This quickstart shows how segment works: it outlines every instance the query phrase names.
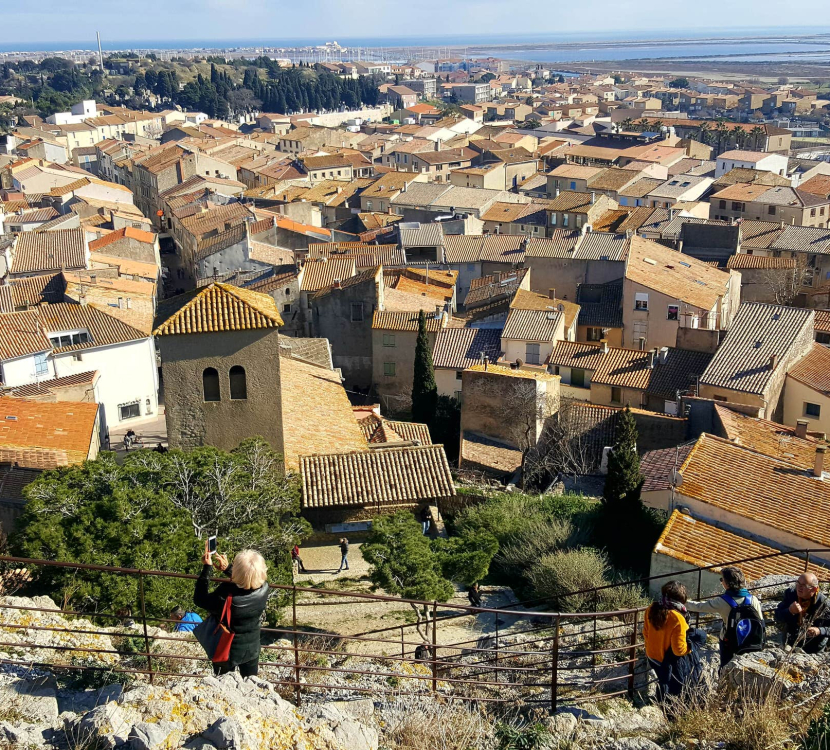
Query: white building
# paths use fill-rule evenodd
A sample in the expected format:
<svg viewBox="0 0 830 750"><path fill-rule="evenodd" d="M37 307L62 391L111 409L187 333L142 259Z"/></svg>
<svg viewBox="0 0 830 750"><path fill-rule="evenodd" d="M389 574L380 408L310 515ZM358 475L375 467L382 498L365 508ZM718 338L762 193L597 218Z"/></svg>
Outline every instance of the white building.
<svg viewBox="0 0 830 750"><path fill-rule="evenodd" d="M56 113L46 118L46 121L51 124L60 125L80 124L86 119L97 116L97 103L93 100L84 100L72 106L70 112L64 112Z"/></svg>
<svg viewBox="0 0 830 750"><path fill-rule="evenodd" d="M158 375L152 338L92 305L79 305L60 303L0 315L0 378L5 386L12 387L96 371L101 375L94 386L94 400L101 405L100 423L102 435L126 423L137 424L155 418L158 412Z"/></svg>
<svg viewBox="0 0 830 750"><path fill-rule="evenodd" d="M725 151L717 157L715 179L732 170L738 168L770 172L786 177L788 168L788 157L784 155L773 153L739 150Z"/></svg>

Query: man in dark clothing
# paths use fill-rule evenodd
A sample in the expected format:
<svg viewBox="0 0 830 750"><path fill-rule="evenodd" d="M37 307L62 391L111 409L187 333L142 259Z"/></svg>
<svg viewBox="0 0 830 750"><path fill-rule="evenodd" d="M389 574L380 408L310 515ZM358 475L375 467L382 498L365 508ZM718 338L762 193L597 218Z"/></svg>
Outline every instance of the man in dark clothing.
<svg viewBox="0 0 830 750"><path fill-rule="evenodd" d="M341 556L341 560L340 567L337 572L338 573L344 569L349 570L348 558L349 542L347 538L342 538L339 540L339 544Z"/></svg>
<svg viewBox="0 0 830 750"><path fill-rule="evenodd" d="M428 534L431 525L432 517L431 512L429 506L425 506L422 510L420 514L420 519L422 524L423 534L426 535Z"/></svg>
<svg viewBox="0 0 830 750"><path fill-rule="evenodd" d="M215 675L224 674L238 668L243 678L257 675L260 651L260 620L268 601L270 589L266 579L267 567L261 555L253 550L244 550L236 555L233 565L229 567L227 557L218 553L216 561L212 564L211 555L206 541L202 572L195 583L194 603L219 618L228 597L232 597L230 630L234 634L228 661L213 664ZM209 592L209 580L213 564L230 577L229 581L224 581L213 591Z"/></svg>
<svg viewBox="0 0 830 750"><path fill-rule="evenodd" d="M830 606L826 597L820 592L818 578L812 573L804 573L799 577L795 586L787 590L775 613L775 620L785 627L785 644L791 646L799 645L807 653L819 653L826 649L830 635Z"/></svg>
<svg viewBox="0 0 830 750"><path fill-rule="evenodd" d="M481 607L482 605L481 593L480 590L478 582L469 587L467 595L471 606L476 607Z"/></svg>

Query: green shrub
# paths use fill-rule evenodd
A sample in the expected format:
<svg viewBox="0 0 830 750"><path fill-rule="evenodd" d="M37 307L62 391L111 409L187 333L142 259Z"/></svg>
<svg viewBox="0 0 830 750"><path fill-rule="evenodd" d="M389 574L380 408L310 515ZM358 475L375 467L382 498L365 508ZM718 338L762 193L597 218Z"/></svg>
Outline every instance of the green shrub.
<svg viewBox="0 0 830 750"><path fill-rule="evenodd" d="M802 742L802 746L803 750L830 750L830 703L824 706L820 716L811 720L808 731Z"/></svg>
<svg viewBox="0 0 830 750"><path fill-rule="evenodd" d="M605 585L608 581L609 565L606 555L601 551L591 548L583 548L578 550L558 551L544 556L537 564L530 568L527 574L537 597L555 599L557 608L566 611L582 611L594 608L595 594L577 594L565 596L570 592L593 588Z"/></svg>
<svg viewBox="0 0 830 750"><path fill-rule="evenodd" d="M494 560L495 568L505 576L513 578L520 576L543 557L564 547L573 533L573 525L567 520L553 519L549 521L535 520L508 538Z"/></svg>
<svg viewBox="0 0 830 750"><path fill-rule="evenodd" d="M550 732L541 724L537 723L520 726L513 724L500 723L496 728L497 750L540 750L548 746L548 741L551 737Z"/></svg>

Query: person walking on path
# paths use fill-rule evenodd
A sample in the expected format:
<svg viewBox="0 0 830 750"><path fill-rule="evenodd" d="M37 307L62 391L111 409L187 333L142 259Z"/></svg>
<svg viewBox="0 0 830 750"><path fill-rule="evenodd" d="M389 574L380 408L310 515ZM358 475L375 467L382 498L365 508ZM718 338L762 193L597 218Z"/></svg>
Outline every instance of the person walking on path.
<svg viewBox="0 0 830 750"><path fill-rule="evenodd" d="M339 545L341 556L341 561L340 566L337 572L338 573L344 569L349 570L348 557L349 546L349 542L347 538L341 538L339 541Z"/></svg>
<svg viewBox="0 0 830 750"><path fill-rule="evenodd" d="M686 607L689 612L718 615L724 621L719 634L720 668L722 668L738 653L744 653L744 645L748 650L750 645L745 636L742 645L738 643L740 629L746 629L751 633L753 629L757 632L751 639L753 643L753 649L764 642L757 643L759 633L762 641L765 630L760 600L749 593L744 573L738 567L726 567L722 569L720 581L724 589L724 594L701 601L686 601ZM737 625L743 619L747 619L747 624L743 626Z"/></svg>
<svg viewBox="0 0 830 750"><path fill-rule="evenodd" d="M430 529L431 524L432 520L432 515L429 507L427 504L422 510L420 514L420 519L422 524L423 534L427 535Z"/></svg>
<svg viewBox="0 0 830 750"><path fill-rule="evenodd" d="M306 572L302 559L300 555L300 550L299 546L295 544L291 552L292 560L296 565L299 572Z"/></svg>
<svg viewBox="0 0 830 750"><path fill-rule="evenodd" d="M194 603L220 619L227 599L232 596L231 607L230 630L234 634L228 661L213 664L215 675L221 675L238 669L243 678L257 675L260 655L260 621L268 601L270 590L267 580L267 566L261 554L253 550L243 550L236 555L232 565L228 565L227 556L216 553L216 560L212 561L206 540L202 572L195 583ZM212 566L228 575L230 580L224 581L213 591L209 592L209 583Z"/></svg>
<svg viewBox="0 0 830 750"><path fill-rule="evenodd" d="M701 665L696 648L706 642L705 631L689 627L686 619L687 611L685 606L687 595L685 586L677 580L663 584L660 600L651 604L646 612L643 628L646 655L650 666L658 678L657 687L658 698L663 701L669 696L680 696L684 689L696 685L700 679Z"/></svg>

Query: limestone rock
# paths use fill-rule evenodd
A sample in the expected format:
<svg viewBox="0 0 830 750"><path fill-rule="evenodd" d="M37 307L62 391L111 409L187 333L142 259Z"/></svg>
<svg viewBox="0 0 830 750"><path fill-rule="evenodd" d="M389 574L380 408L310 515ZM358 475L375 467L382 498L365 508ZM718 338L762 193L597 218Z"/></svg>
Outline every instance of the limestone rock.
<svg viewBox="0 0 830 750"><path fill-rule="evenodd" d="M803 694L814 694L830 688L830 655L826 654L810 655L798 650L787 652L777 647L760 652L740 655L731 660L723 670L722 677L728 686L734 689L748 689L759 695L766 695L774 686L781 691L782 698Z"/></svg>
<svg viewBox="0 0 830 750"><path fill-rule="evenodd" d="M247 747L252 747L251 740L247 737L244 729L240 722L233 718L224 717L219 719L204 732L202 736L213 745L220 750L241 750Z"/></svg>
<svg viewBox="0 0 830 750"><path fill-rule="evenodd" d="M133 750L165 750L178 747L181 736L181 726L179 722L162 720L156 723L141 722L132 727L128 739L128 743Z"/></svg>
<svg viewBox="0 0 830 750"><path fill-rule="evenodd" d="M108 750L126 742L132 725L124 711L115 703L111 702L93 709L80 718L75 727L79 743L100 744L104 749Z"/></svg>
<svg viewBox="0 0 830 750"><path fill-rule="evenodd" d="M379 738L376 730L358 722L341 712L338 708L331 704L325 704L318 707L317 720L317 725L322 722L333 735L337 747L349 748L349 750L377 750L379 743Z"/></svg>
<svg viewBox="0 0 830 750"><path fill-rule="evenodd" d="M626 737L607 740L601 747L605 750L661 750L660 746L650 739L643 737Z"/></svg>
<svg viewBox="0 0 830 750"><path fill-rule="evenodd" d="M546 727L557 740L563 740L568 739L575 733L578 723L576 716L568 712L561 712L549 717L544 722Z"/></svg>

